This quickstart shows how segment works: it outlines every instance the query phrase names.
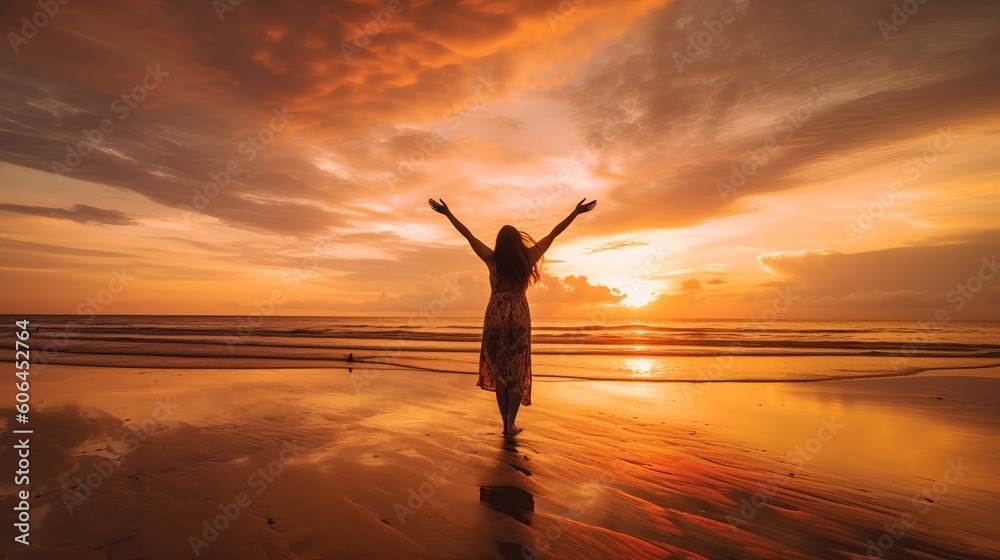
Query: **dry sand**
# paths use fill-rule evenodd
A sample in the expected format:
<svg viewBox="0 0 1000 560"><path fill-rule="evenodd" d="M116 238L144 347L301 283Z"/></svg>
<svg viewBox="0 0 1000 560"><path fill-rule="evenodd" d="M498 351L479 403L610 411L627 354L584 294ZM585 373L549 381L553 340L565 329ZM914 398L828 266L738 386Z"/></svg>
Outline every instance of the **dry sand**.
<svg viewBox="0 0 1000 560"><path fill-rule="evenodd" d="M240 558L851 558L873 552L887 558L997 558L1000 554L997 436L1000 431L999 379L965 374L821 383L644 383L535 380L534 406L521 409L522 435L504 442L492 394L477 390L474 377L385 371L357 391L345 370L159 370L51 366L35 375L32 392L31 546L23 547L5 538L0 554L8 558L127 559ZM13 437L5 428L0 463L10 470L14 462ZM16 501L6 473L0 507L11 513Z"/></svg>

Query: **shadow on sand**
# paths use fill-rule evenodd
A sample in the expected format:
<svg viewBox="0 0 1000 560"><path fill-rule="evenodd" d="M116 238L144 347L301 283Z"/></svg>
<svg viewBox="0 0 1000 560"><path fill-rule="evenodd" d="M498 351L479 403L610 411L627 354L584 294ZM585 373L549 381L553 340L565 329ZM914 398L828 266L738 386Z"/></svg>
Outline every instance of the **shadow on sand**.
<svg viewBox="0 0 1000 560"><path fill-rule="evenodd" d="M510 437L504 439L501 453L498 454L497 467L494 478L497 484L480 486L480 502L493 510L508 516L524 526L531 527L534 508L534 495L521 486L509 483L512 474L509 468L525 476L532 476L525 459L518 452L516 438ZM493 540L498 552L504 559L525 559L526 543L503 540Z"/></svg>

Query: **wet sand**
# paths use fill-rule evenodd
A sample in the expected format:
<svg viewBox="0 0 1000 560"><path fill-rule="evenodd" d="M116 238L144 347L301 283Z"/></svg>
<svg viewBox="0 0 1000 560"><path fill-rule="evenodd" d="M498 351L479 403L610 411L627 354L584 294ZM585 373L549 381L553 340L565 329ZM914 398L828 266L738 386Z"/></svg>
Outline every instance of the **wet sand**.
<svg viewBox="0 0 1000 560"><path fill-rule="evenodd" d="M535 380L533 406L521 409L523 433L508 442L502 437L493 395L478 390L472 376L384 371L363 386L344 369L170 370L51 366L35 375L32 391L31 546L23 547L5 538L0 553L9 558L708 558L987 558L1000 556L1000 529L995 522L1000 502L1000 470L995 443L1000 432L1000 381L993 370L937 372L935 376L810 383L656 383ZM15 451L6 425L0 464L13 466ZM0 506L9 513L16 503L6 474Z"/></svg>

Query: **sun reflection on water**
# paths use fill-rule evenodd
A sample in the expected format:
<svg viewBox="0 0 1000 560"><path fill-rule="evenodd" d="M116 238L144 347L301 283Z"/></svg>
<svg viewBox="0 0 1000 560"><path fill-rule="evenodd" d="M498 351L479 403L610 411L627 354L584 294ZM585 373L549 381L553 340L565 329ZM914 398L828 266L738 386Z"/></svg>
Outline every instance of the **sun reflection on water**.
<svg viewBox="0 0 1000 560"><path fill-rule="evenodd" d="M625 370L634 378L651 378L662 372L662 368L652 358L626 358L623 362Z"/></svg>

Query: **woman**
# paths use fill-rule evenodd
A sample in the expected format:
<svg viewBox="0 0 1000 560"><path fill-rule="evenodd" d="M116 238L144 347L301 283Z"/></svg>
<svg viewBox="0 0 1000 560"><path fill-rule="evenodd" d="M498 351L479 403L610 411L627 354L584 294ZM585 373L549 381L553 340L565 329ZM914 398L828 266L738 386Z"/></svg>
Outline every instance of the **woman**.
<svg viewBox="0 0 1000 560"><path fill-rule="evenodd" d="M577 215L591 211L596 205L596 201L587 202L584 198L565 219L553 228L547 236L536 242L527 234L509 225L503 226L498 233L495 246L492 250L474 236L452 213L444 201L428 199L432 209L448 217L453 226L468 240L473 250L486 264L489 270L491 296L485 313L477 385L486 390L495 392L505 435L513 435L523 430L514 423L520 405L530 406L531 378L531 320L525 292L528 286L537 283L540 277L539 262L553 240L569 226Z"/></svg>

